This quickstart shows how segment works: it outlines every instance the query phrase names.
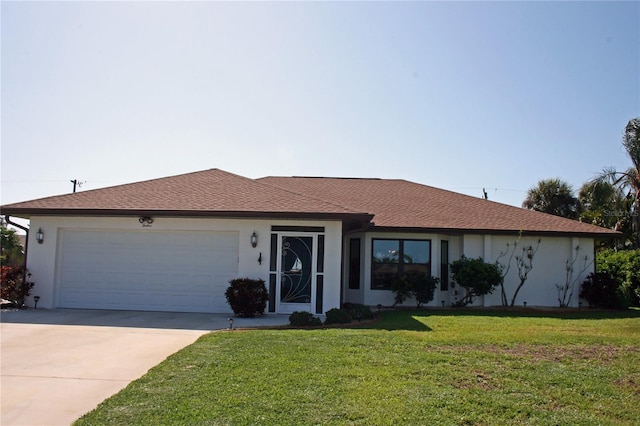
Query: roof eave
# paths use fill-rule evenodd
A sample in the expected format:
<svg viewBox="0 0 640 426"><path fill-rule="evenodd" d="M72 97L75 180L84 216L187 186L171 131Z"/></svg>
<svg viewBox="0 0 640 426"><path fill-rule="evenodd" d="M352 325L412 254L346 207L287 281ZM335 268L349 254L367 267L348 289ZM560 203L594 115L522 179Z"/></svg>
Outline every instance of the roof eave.
<svg viewBox="0 0 640 426"><path fill-rule="evenodd" d="M440 228L418 227L402 227L380 226L370 226L367 230L368 232L399 233L435 233L449 235L461 235L465 234L482 235L509 235L520 234L524 236L536 236L540 237L544 236L555 237L562 236L595 238L596 239L612 239L621 237L624 235L618 231L604 230L604 227L602 232L568 231L538 230L500 229L482 229L460 228Z"/></svg>
<svg viewBox="0 0 640 426"><path fill-rule="evenodd" d="M50 208L3 208L2 214L28 219L32 216L97 216L101 217L128 216L182 217L188 217L237 218L275 218L298 219L354 220L370 222L374 215L366 213L332 212L297 212L275 211L218 211L196 210L173 210L151 209L72 209Z"/></svg>

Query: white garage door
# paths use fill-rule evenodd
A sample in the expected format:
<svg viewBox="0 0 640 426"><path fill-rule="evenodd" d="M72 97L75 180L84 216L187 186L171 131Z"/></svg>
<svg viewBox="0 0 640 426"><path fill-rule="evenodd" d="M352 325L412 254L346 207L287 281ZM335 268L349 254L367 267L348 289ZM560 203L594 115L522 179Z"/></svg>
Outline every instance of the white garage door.
<svg viewBox="0 0 640 426"><path fill-rule="evenodd" d="M150 230L132 231L92 231L66 230L61 233L60 249L57 266L58 301L57 306L67 308L81 308L191 312L231 312L224 295L229 280L238 277L238 246L239 236L237 232L158 232Z"/></svg>

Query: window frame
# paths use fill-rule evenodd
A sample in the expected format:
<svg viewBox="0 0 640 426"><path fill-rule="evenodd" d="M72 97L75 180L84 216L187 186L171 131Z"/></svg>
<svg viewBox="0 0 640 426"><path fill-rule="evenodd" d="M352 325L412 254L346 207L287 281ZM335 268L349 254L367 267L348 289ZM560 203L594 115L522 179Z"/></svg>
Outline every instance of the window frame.
<svg viewBox="0 0 640 426"><path fill-rule="evenodd" d="M449 291L449 240L441 240L440 261L440 291Z"/></svg>
<svg viewBox="0 0 640 426"><path fill-rule="evenodd" d="M349 269L348 274L348 290L359 290L360 288L361 271L362 253L361 242L361 238L349 238L349 246L348 265Z"/></svg>
<svg viewBox="0 0 640 426"><path fill-rule="evenodd" d="M432 266L432 258L433 252L431 239L409 238L371 238L371 264L370 289L388 291L390 290L390 285L382 286L376 285L375 268L379 263L374 261L375 257L375 243L378 241L398 241L398 260L395 264L397 268L395 275L399 276L405 272L405 265L425 265L427 274L431 275ZM404 245L406 241L415 242L423 242L428 243L428 248L427 263L405 263L404 256Z"/></svg>

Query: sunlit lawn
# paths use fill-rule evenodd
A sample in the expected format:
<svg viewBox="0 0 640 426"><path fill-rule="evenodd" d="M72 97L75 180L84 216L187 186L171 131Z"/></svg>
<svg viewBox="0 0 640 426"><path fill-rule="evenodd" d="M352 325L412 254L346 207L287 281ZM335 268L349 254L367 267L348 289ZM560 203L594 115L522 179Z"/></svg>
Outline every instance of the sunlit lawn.
<svg viewBox="0 0 640 426"><path fill-rule="evenodd" d="M283 425L350 424L356 425L509 424L576 425L638 424L640 417L640 311L612 312L583 312L561 315L545 312L462 311L389 311L376 323L359 327L304 330L289 329L218 332L204 336L194 344L172 356L80 420L76 424L159 425Z"/></svg>

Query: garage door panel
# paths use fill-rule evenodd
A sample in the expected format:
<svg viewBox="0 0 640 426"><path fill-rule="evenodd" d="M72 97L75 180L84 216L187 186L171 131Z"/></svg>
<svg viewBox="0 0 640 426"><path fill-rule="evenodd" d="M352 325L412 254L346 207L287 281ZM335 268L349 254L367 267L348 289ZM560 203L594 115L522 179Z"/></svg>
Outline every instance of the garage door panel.
<svg viewBox="0 0 640 426"><path fill-rule="evenodd" d="M237 232L164 232L94 231L64 230L61 235L61 246L57 266L58 306L73 308L123 309L202 312L230 312L224 294L229 280L238 276L238 245L239 237Z"/></svg>

